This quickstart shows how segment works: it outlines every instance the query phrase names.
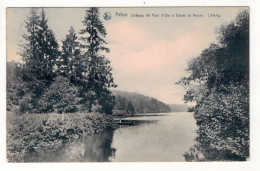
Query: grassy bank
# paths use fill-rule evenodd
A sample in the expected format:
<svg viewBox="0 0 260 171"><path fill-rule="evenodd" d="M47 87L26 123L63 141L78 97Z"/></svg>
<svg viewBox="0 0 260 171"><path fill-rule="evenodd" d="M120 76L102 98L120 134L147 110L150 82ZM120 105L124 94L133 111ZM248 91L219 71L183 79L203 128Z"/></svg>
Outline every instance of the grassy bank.
<svg viewBox="0 0 260 171"><path fill-rule="evenodd" d="M28 156L34 153L38 153L40 151L48 151L48 152L57 150L63 143L79 139L82 136L88 136L102 131L108 128L113 128L113 118L102 114L90 113L57 114L29 114L19 115L12 113L7 113L7 158L9 162L21 162L25 161Z"/></svg>

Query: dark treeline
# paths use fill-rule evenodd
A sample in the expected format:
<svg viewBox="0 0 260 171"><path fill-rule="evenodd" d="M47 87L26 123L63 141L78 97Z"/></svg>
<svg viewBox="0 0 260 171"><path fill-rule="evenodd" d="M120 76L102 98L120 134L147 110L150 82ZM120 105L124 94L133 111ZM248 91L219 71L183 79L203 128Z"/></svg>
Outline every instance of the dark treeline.
<svg viewBox="0 0 260 171"><path fill-rule="evenodd" d="M120 91L112 91L116 98L115 99L115 104L113 112L115 114L126 114L145 113L157 113L170 112L170 110L169 106L158 100L157 99L142 95L137 93L133 93Z"/></svg>
<svg viewBox="0 0 260 171"><path fill-rule="evenodd" d="M25 22L26 33L24 34L19 53L22 58L22 63L10 62L7 63L7 110L18 113L63 113L86 112L95 112L111 114L114 104L114 99L109 88L117 86L114 83L111 71L110 61L104 56L104 52L109 52L109 49L104 46L108 43L104 39L107 33L102 22L99 18L99 8L89 8L86 12L82 22L82 29L77 33L72 26L62 41L60 48L54 33L49 27L44 9L32 8Z"/></svg>
<svg viewBox="0 0 260 171"><path fill-rule="evenodd" d="M187 161L200 160L246 160L249 156L249 14L246 9L238 14L235 20L228 24L221 26L218 30L218 44L211 44L209 48L205 49L200 55L189 62L187 69L190 73L189 77L183 77L179 83L187 89L184 99L187 101L196 102L195 111L194 115L198 126L197 135L197 143L184 155Z"/></svg>

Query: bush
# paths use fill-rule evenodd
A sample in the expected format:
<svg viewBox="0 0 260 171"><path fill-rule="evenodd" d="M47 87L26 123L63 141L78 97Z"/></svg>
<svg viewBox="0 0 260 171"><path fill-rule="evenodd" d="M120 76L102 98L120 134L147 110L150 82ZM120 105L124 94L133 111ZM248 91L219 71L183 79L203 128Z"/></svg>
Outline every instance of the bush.
<svg viewBox="0 0 260 171"><path fill-rule="evenodd" d="M22 162L24 161L33 154L38 155L42 151L47 151L49 152L57 150L61 145L62 143L74 140L79 138L82 136L86 136L103 131L105 129L109 128L113 128L113 121L112 117L101 114L93 113L85 113L63 114L29 114L19 115L9 112L7 115L7 158L9 162Z"/></svg>
<svg viewBox="0 0 260 171"><path fill-rule="evenodd" d="M54 80L54 81L41 97L38 103L40 107L39 107L41 112L46 113L54 112L57 113L70 113L77 112L78 110L78 103L80 99L78 97L78 91L77 87L73 86L70 82L68 78L61 76L57 76Z"/></svg>
<svg viewBox="0 0 260 171"><path fill-rule="evenodd" d="M227 87L221 87L221 92L219 89L216 93L216 89L212 89L210 94L197 104L195 111L195 115L196 122L199 127L197 131L198 135L196 139L198 143L191 148L189 152L186 152L184 156L188 160L234 160L246 160L249 155L249 100L248 85L233 85L233 84ZM204 156L199 158L198 156Z"/></svg>

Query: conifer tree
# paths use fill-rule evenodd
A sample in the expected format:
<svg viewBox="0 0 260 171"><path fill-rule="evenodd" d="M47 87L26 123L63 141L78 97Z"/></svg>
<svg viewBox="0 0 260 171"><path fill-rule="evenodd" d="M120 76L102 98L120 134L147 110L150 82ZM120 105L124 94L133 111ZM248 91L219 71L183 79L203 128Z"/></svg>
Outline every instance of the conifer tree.
<svg viewBox="0 0 260 171"><path fill-rule="evenodd" d="M21 50L20 54L22 57L24 64L24 69L33 73L35 73L33 71L37 69L35 67L38 59L37 58L39 51L37 44L37 41L38 37L37 33L39 30L39 15L38 15L36 10L32 8L30 12L30 16L28 17L26 23L25 21L25 26L27 33L23 35L24 43L23 41L21 45L20 43Z"/></svg>
<svg viewBox="0 0 260 171"><path fill-rule="evenodd" d="M112 69L110 65L110 61L102 54L102 51L109 52L109 49L104 45L108 43L104 39L107 33L104 26L102 22L99 18L99 12L98 8L91 8L86 10L86 14L83 23L85 28L80 31L82 43L81 45L82 51L82 62L85 66L86 71L82 73L85 78L83 85L83 93L87 100L88 98L88 105L91 112L92 105L101 105L102 107L101 111L108 114L112 114L113 104L114 99L109 90L110 87L116 87L111 73Z"/></svg>
<svg viewBox="0 0 260 171"><path fill-rule="evenodd" d="M42 9L40 16L39 28L38 37L39 37L38 41L40 49L39 60L40 65L42 70L42 75L44 80L50 80L52 81L56 75L54 69L57 62L57 58L59 57L59 47L54 35L53 31L48 28L47 21L48 21L45 16L45 11Z"/></svg>
<svg viewBox="0 0 260 171"><path fill-rule="evenodd" d="M79 43L77 39L77 37L75 31L73 27L70 27L69 34L67 34L65 40L62 41L62 46L61 59L59 63L59 71L63 76L68 77L69 77L72 83L76 83L82 79L81 75L83 70L81 64L81 60Z"/></svg>
<svg viewBox="0 0 260 171"><path fill-rule="evenodd" d="M26 85L29 91L26 92L25 97L27 97L23 104L30 106L30 108L24 107L29 111L22 111L25 112L38 112L38 106L37 102L41 95L52 82L56 75L55 68L56 63L59 55L58 44L52 31L48 27L47 20L45 17L45 13L42 8L40 15L35 8L31 9L29 17L27 19L25 27L27 32L23 37L25 41L20 45L21 49L20 55L23 57L22 78Z"/></svg>
<svg viewBox="0 0 260 171"><path fill-rule="evenodd" d="M56 60L59 55L58 44L52 31L48 28L47 21L44 10L42 10L40 16L35 9L31 9L30 16L29 16L25 26L27 33L23 35L24 41L21 45L22 50L20 54L23 58L24 64L24 68L26 69L27 79L37 79L38 81L42 80L49 81L53 79L55 75L54 72L54 68L56 64Z"/></svg>

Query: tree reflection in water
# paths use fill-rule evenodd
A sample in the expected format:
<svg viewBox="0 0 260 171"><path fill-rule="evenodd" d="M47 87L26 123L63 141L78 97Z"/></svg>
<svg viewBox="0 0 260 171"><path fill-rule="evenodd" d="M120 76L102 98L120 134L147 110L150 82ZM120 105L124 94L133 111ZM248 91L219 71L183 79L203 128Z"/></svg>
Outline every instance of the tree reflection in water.
<svg viewBox="0 0 260 171"><path fill-rule="evenodd" d="M106 130L106 131L89 136L84 137L75 141L71 142L64 143L61 147L54 152L43 152L31 154L29 158L28 157L26 162L109 162L109 158L114 156L116 150L113 148L111 146L113 138L114 131L115 130L111 129Z"/></svg>
<svg viewBox="0 0 260 171"><path fill-rule="evenodd" d="M184 156L186 161L230 161L244 161L248 159L234 154L231 150L223 149L219 149L215 147L215 148L210 145L209 138L208 138L204 135L198 131L197 130L198 135L196 139L196 144L193 145L189 150L190 151L185 152Z"/></svg>

